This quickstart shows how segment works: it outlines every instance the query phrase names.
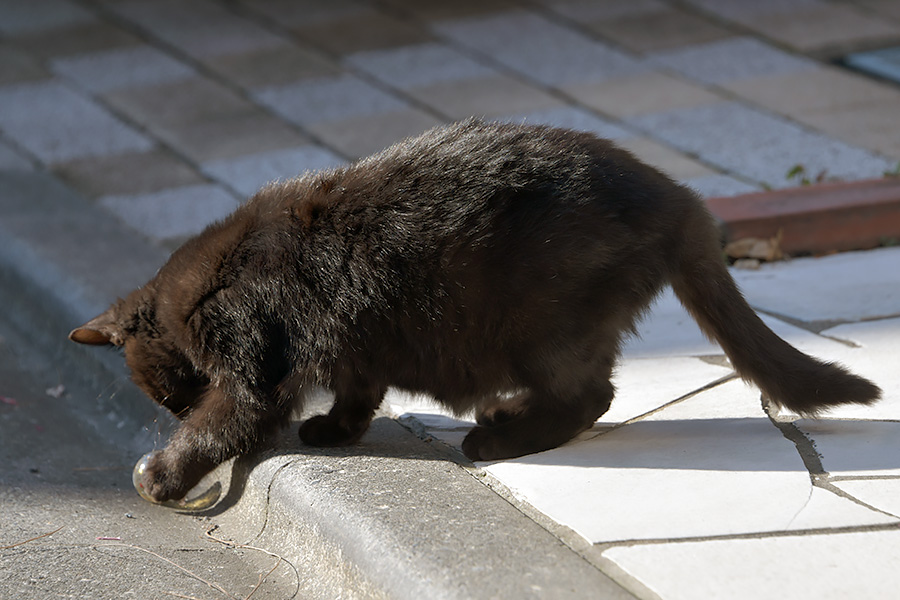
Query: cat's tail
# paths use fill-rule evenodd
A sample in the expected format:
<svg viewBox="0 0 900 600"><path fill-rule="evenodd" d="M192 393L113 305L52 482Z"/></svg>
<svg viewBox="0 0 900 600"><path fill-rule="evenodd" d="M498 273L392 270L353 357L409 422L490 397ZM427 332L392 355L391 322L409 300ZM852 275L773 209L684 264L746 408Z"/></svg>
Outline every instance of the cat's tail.
<svg viewBox="0 0 900 600"><path fill-rule="evenodd" d="M680 249L670 257L673 261L671 283L677 296L698 323L705 334L719 343L742 378L756 384L771 401L801 415L812 416L831 406L847 403L871 404L881 397L881 390L869 380L853 374L838 364L820 361L801 352L780 338L765 325L745 300L722 260L718 231L712 218L701 201L695 197L685 221Z"/></svg>

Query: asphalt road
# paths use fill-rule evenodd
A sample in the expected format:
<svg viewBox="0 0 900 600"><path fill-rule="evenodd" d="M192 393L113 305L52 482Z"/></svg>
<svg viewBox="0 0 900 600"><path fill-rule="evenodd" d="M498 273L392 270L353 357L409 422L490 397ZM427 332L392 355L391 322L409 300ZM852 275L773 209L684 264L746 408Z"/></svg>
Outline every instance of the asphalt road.
<svg viewBox="0 0 900 600"><path fill-rule="evenodd" d="M97 392L79 388L66 373L31 348L24 347L16 332L0 319L0 566L0 600L63 598L96 599L148 598L287 598L298 597L298 577L292 566L260 550L225 544L210 537L252 539L252 531L243 531L232 522L223 529L215 529L225 517L186 515L145 502L133 491L130 480L135 453L112 423L107 436L99 426L76 417L73 410L81 402L90 402Z"/></svg>

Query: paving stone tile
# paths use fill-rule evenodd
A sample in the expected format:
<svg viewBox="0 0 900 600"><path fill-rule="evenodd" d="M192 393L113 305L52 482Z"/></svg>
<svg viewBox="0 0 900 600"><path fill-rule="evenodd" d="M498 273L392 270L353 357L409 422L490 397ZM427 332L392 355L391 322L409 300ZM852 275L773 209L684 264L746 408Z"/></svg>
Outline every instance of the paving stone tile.
<svg viewBox="0 0 900 600"><path fill-rule="evenodd" d="M0 34L17 35L86 23L96 20L93 14L74 3L66 0L45 0L41 2L24 2L20 0L1 0L0 5L0 13L3 17L0 21Z"/></svg>
<svg viewBox="0 0 900 600"><path fill-rule="evenodd" d="M268 88L256 92L256 96L259 101L286 119L302 124L324 122L401 110L407 107L404 102L393 96L352 75L346 74L336 77L311 79L287 86Z"/></svg>
<svg viewBox="0 0 900 600"><path fill-rule="evenodd" d="M803 8L821 6L821 0L757 0L753 2L747 2L743 0L689 0L689 3L702 8L708 12L729 20L743 22L759 15L798 10Z"/></svg>
<svg viewBox="0 0 900 600"><path fill-rule="evenodd" d="M107 7L168 43L174 45L191 56L202 59L225 54L233 54L283 45L283 39L249 20L237 16L216 3L206 0L194 0L190 2L182 2L178 0L158 0L151 2L134 0L111 3Z"/></svg>
<svg viewBox="0 0 900 600"><path fill-rule="evenodd" d="M860 479L858 480L845 480L832 482L837 488L863 502L880 510L900 518L900 479Z"/></svg>
<svg viewBox="0 0 900 600"><path fill-rule="evenodd" d="M900 248L886 248L860 252L849 252L821 258L805 258L764 265L758 271L732 271L750 304L765 311L805 321L821 321L836 320L853 321L897 315L900 304L900 271L895 266L900 263Z"/></svg>
<svg viewBox="0 0 900 600"><path fill-rule="evenodd" d="M894 318L847 324L823 331L821 335L847 341L855 346L835 353L829 357L845 365L854 372L875 382L883 391L883 399L870 406L847 405L829 410L825 417L839 419L900 420L900 372L897 368L896 356L900 337L900 319Z"/></svg>
<svg viewBox="0 0 900 600"><path fill-rule="evenodd" d="M859 598L888 599L900 583L900 573L894 567L900 531L880 531L689 542L614 547L602 554L661 597L670 600L705 598L732 598L738 600L777 598L785 600Z"/></svg>
<svg viewBox="0 0 900 600"><path fill-rule="evenodd" d="M645 418L587 440L574 442L546 452L482 466L519 496L555 520L568 526L595 544L620 540L660 539L780 531L792 526L799 516L819 527L890 521L849 501L833 500L845 508L836 512L823 511L819 505L809 514L811 488L809 475L793 445L762 413L758 392L735 380L708 390Z"/></svg>
<svg viewBox="0 0 900 600"><path fill-rule="evenodd" d="M632 138L619 141L618 145L633 153L641 160L660 169L676 180L695 179L714 176L716 172L701 163L686 155L647 137L632 137Z"/></svg>
<svg viewBox="0 0 900 600"><path fill-rule="evenodd" d="M853 3L858 6L864 7L873 13L883 17L900 21L900 5L893 0L855 0Z"/></svg>
<svg viewBox="0 0 900 600"><path fill-rule="evenodd" d="M502 121L517 123L544 124L564 128L590 132L602 138L617 140L625 140L634 136L634 134L615 123L597 116L583 109L569 106L564 106L514 114L503 117Z"/></svg>
<svg viewBox="0 0 900 600"><path fill-rule="evenodd" d="M217 160L305 145L311 142L309 138L299 133L287 123L260 110L252 111L184 124L174 124L155 127L155 133L168 144L192 160L201 163Z"/></svg>
<svg viewBox="0 0 900 600"><path fill-rule="evenodd" d="M489 17L483 18L441 21L435 25L435 30L461 44L477 50L502 64L544 84L561 85L577 82L596 82L638 73L646 69L644 62L527 11L510 11Z"/></svg>
<svg viewBox="0 0 900 600"><path fill-rule="evenodd" d="M235 117L258 110L254 105L222 85L205 78L195 77L174 82L150 86L113 90L104 95L105 100L114 107L135 121L153 130L163 127L179 127L194 124L200 121Z"/></svg>
<svg viewBox="0 0 900 600"><path fill-rule="evenodd" d="M490 76L494 72L487 67L444 45L432 42L424 44L356 53L345 58L346 62L397 88L407 89L435 84Z"/></svg>
<svg viewBox="0 0 900 600"><path fill-rule="evenodd" d="M50 74L37 58L15 47L0 40L0 86L49 78Z"/></svg>
<svg viewBox="0 0 900 600"><path fill-rule="evenodd" d="M357 0L331 0L325 3L318 0L253 0L242 2L249 10L266 16L284 26L307 26L326 23L341 20L356 15L362 15L371 13L371 8L364 3Z"/></svg>
<svg viewBox="0 0 900 600"><path fill-rule="evenodd" d="M372 10L365 14L354 15L341 19L309 27L304 26L295 29L298 35L305 41L328 52L340 55L345 55L365 51L399 47L427 42L432 36L424 29L413 22L401 19L388 14Z"/></svg>
<svg viewBox="0 0 900 600"><path fill-rule="evenodd" d="M172 188L204 183L204 179L189 166L168 153L160 151L129 153L110 156L80 159L60 164L54 168L54 172L63 180L88 197L113 196L140 194Z"/></svg>
<svg viewBox="0 0 900 600"><path fill-rule="evenodd" d="M794 422L797 428L812 440L821 458L823 467L830 475L860 477L883 476L900 477L900 423L893 421L876 421L829 419L802 419Z"/></svg>
<svg viewBox="0 0 900 600"><path fill-rule="evenodd" d="M754 185L748 183L723 174L714 174L710 175L685 178L680 182L690 187L706 198L727 197L762 191L763 187Z"/></svg>
<svg viewBox="0 0 900 600"><path fill-rule="evenodd" d="M514 0L457 0L453 2L446 2L446 0L385 0L385 3L397 10L402 11L406 14L412 14L423 20L432 20L469 17L507 10L519 6Z"/></svg>
<svg viewBox="0 0 900 600"><path fill-rule="evenodd" d="M135 46L127 48L80 55L54 60L51 64L55 73L72 81L84 89L96 93L101 93L123 88L152 85L173 82L190 78L196 75L195 71L183 63L150 46Z"/></svg>
<svg viewBox="0 0 900 600"><path fill-rule="evenodd" d="M668 68L701 82L712 84L718 84L739 79L797 72L812 68L816 65L814 61L784 52L753 38L745 37L738 37L730 39L652 54L648 59L656 65Z"/></svg>
<svg viewBox="0 0 900 600"><path fill-rule="evenodd" d="M34 166L29 159L22 155L6 144L0 141L0 170L20 170L29 171L34 170Z"/></svg>
<svg viewBox="0 0 900 600"><path fill-rule="evenodd" d="M451 119L463 119L473 115L486 118L495 118L511 114L523 113L563 106L563 102L547 93L504 75L495 75L490 77L446 82L409 90L409 95Z"/></svg>
<svg viewBox="0 0 900 600"><path fill-rule="evenodd" d="M634 76L619 78L600 83L578 83L565 86L564 91L582 104L614 117L625 118L643 114L693 107L722 101L722 97L702 87L658 71L649 71Z"/></svg>
<svg viewBox="0 0 900 600"><path fill-rule="evenodd" d="M830 3L824 3L787 11L780 11L753 16L743 21L747 25L767 36L789 47L805 52L809 52L826 48L833 48L874 41L895 39L900 36L900 24L893 24L886 20L866 13L852 6Z"/></svg>
<svg viewBox="0 0 900 600"><path fill-rule="evenodd" d="M638 417L685 396L734 373L731 368L706 362L697 358L685 357L665 357L657 359L626 359L617 367L613 379L616 390L616 395L608 412L599 418L600 423L620 423Z"/></svg>
<svg viewBox="0 0 900 600"><path fill-rule="evenodd" d="M46 163L61 162L81 157L107 155L127 151L141 151L150 149L153 145L152 141L121 122L89 99L74 92L57 81L38 82L0 88L0 104L5 108L0 113L0 128L14 141Z"/></svg>
<svg viewBox="0 0 900 600"><path fill-rule="evenodd" d="M674 9L669 8L644 14L632 15L592 22L586 26L627 49L641 54L673 49L691 45L707 43L734 37L733 32L702 17Z"/></svg>
<svg viewBox="0 0 900 600"><path fill-rule="evenodd" d="M900 107L900 91L885 84L829 66L817 66L816 68L796 73L746 79L727 83L722 85L742 98L780 113L799 118L811 111L841 109L851 106L883 102ZM896 116L900 118L900 108L896 108Z"/></svg>
<svg viewBox="0 0 900 600"><path fill-rule="evenodd" d="M345 162L342 158L323 148L315 146L303 146L209 162L202 166L204 172L209 176L227 185L247 197L253 196L264 184L272 181L290 179L308 171L313 171L338 166Z"/></svg>
<svg viewBox="0 0 900 600"><path fill-rule="evenodd" d="M318 51L293 44L286 43L279 46L243 53L218 56L203 60L204 64L245 88L250 89L271 87L289 84L303 79L336 75L342 70L338 64Z"/></svg>
<svg viewBox="0 0 900 600"><path fill-rule="evenodd" d="M890 170L900 161L900 110L896 101L888 100L852 107L842 107L835 109L812 110L795 115L796 119L809 126L842 140L882 154L890 158L893 164Z"/></svg>
<svg viewBox="0 0 900 600"><path fill-rule="evenodd" d="M881 176L891 165L890 161L867 151L807 130L791 122L734 102L725 102L680 110L636 116L625 121L680 149L698 155L706 162L754 181L763 182L774 188L788 187L795 184L785 176L794 165L801 164L810 172L817 173L824 170L830 177L850 180ZM715 123L716 127L710 128L709 123Z"/></svg>
<svg viewBox="0 0 900 600"><path fill-rule="evenodd" d="M308 125L309 130L317 135L330 147L348 157L359 158L378 151L404 138L415 135L440 124L437 119L416 109L406 109L365 116L354 117L337 121L319 122Z"/></svg>
<svg viewBox="0 0 900 600"><path fill-rule="evenodd" d="M659 0L635 0L626 3L619 0L540 0L541 4L552 11L580 23L599 20L609 20L627 17L635 17L665 10L669 5Z"/></svg>
<svg viewBox="0 0 900 600"><path fill-rule="evenodd" d="M62 29L53 29L49 31L42 31L22 36L16 36L13 41L16 46L34 56L44 59L56 58L78 54L108 50L140 44L140 40L136 36L108 23L99 21L76 25Z"/></svg>
<svg viewBox="0 0 900 600"><path fill-rule="evenodd" d="M101 198L99 202L129 226L154 241L163 241L182 238L199 233L207 225L226 216L235 210L240 202L218 185L204 184L171 189L147 194L127 196L109 196Z"/></svg>

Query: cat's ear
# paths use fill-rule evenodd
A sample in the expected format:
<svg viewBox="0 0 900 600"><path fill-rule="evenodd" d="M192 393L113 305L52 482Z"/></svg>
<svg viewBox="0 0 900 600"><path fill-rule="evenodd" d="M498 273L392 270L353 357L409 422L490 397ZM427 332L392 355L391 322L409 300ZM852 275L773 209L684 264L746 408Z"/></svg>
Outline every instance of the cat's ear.
<svg viewBox="0 0 900 600"><path fill-rule="evenodd" d="M124 342L124 336L120 326L116 322L114 310L115 309L111 308L71 332L68 337L74 342L91 345L112 345L121 346Z"/></svg>

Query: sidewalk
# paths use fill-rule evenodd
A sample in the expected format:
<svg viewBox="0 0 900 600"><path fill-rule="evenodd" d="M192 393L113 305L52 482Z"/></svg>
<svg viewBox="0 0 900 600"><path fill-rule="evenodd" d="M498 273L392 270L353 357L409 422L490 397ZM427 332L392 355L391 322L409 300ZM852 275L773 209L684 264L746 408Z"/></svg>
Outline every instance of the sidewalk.
<svg viewBox="0 0 900 600"><path fill-rule="evenodd" d="M55 347L70 329L151 276L180 242L230 211L266 181L353 160L434 125L475 114L493 119L525 120L589 130L608 137L710 197L727 198L797 186L803 177L852 182L878 178L900 167L900 86L854 73L832 63L849 52L900 44L900 12L891 0L755 2L728 0L553 1L543 0L337 2L113 0L0 0L0 280L19 306L47 323L38 334ZM397 597L563 597L760 598L892 597L900 580L900 423L900 248L889 248L789 261L735 274L751 303L778 333L805 351L845 364L883 387L886 399L872 408L844 408L816 421L766 413L756 390L736 380L718 348L708 343L672 297L664 296L625 353L612 409L593 429L562 448L516 460L470 465L455 451L469 424L442 415L423 399L392 391L374 428L356 448L322 452L301 447L292 430L277 450L240 467L253 467L224 510L264 512L259 543L321 549L332 581L367 581L367 593ZM84 398L86 419L115 418L124 432L143 432L158 417L138 399L98 397L94 407ZM109 381L122 375L120 357L65 349Z"/></svg>

